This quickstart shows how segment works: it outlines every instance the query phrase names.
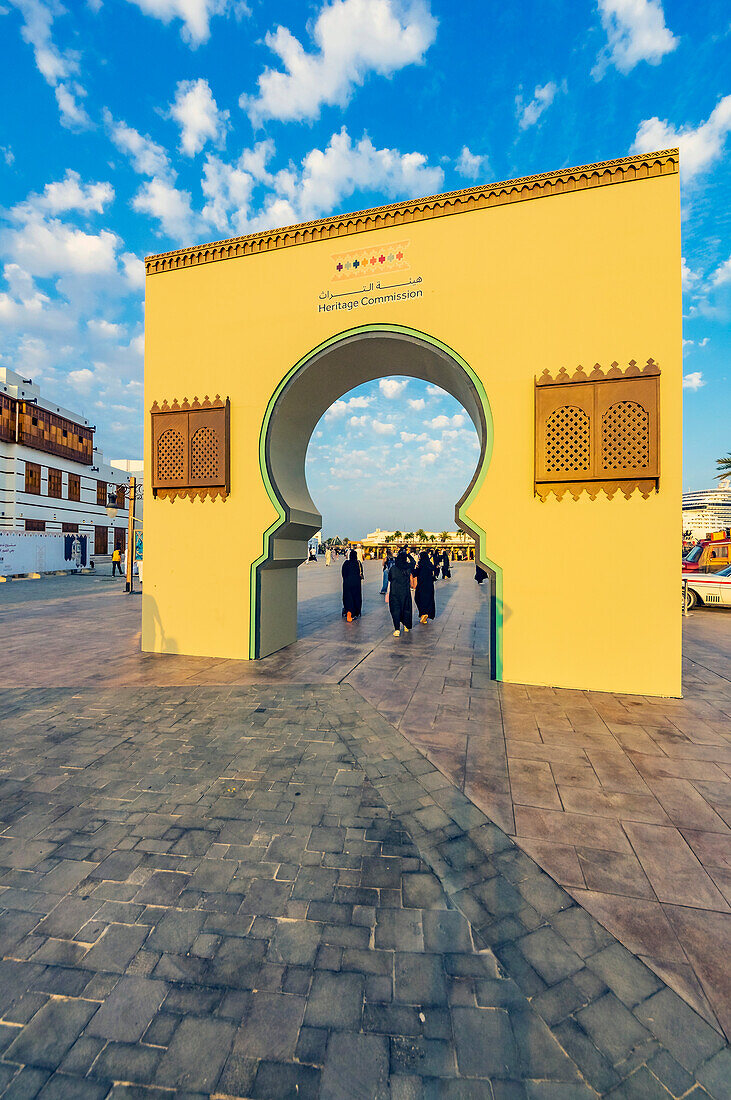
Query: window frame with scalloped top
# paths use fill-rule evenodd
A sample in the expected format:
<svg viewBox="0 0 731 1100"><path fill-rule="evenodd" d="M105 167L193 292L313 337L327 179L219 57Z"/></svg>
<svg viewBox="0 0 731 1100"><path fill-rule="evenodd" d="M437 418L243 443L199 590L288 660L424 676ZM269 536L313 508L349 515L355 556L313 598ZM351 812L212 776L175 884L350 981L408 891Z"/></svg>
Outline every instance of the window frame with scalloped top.
<svg viewBox="0 0 731 1100"><path fill-rule="evenodd" d="M153 496L173 499L177 497L226 499L230 492L230 402L228 398L224 401L217 396L212 402L207 396L201 403L196 397L191 401L154 403L151 410L151 474ZM172 466L170 457L160 450L161 441L172 438L167 434L172 432L180 438L183 443L179 461Z"/></svg>
<svg viewBox="0 0 731 1100"><path fill-rule="evenodd" d="M559 499L568 491L575 499L585 491L593 498L602 490L611 498L619 490L628 498L637 488L646 497L659 489L660 466L659 369L651 358L641 371L633 360L623 373L615 362L606 373L597 365L589 376L580 367L571 377L563 368L554 379L546 370L535 382L535 438L534 493L545 501L552 492ZM572 470L570 464L578 455L586 460ZM588 418L588 456L586 452L586 423ZM581 417L568 413L570 409L581 411ZM607 461L607 447L613 448L608 457L617 461Z"/></svg>

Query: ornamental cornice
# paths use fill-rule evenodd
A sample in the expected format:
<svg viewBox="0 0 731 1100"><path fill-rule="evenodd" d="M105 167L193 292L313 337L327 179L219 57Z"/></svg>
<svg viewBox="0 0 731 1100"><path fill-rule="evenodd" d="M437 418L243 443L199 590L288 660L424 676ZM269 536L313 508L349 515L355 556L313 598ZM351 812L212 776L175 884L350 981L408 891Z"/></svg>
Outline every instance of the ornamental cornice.
<svg viewBox="0 0 731 1100"><path fill-rule="evenodd" d="M414 222L581 190L677 173L679 169L679 152L676 148L544 173L407 201L224 240L149 256L145 260L146 274L150 275L263 252L385 228L395 227Z"/></svg>

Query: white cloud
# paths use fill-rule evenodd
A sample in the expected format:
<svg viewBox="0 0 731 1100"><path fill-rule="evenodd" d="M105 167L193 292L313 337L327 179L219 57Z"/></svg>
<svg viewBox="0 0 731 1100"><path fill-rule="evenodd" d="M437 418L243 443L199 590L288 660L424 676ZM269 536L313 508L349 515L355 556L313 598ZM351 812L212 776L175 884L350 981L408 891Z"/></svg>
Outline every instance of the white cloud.
<svg viewBox="0 0 731 1100"><path fill-rule="evenodd" d="M526 105L520 93L516 98L516 109L518 117L519 127L522 131L535 124L548 107L552 104L558 90L558 87L555 82L551 81L542 86L536 86L533 97Z"/></svg>
<svg viewBox="0 0 731 1100"><path fill-rule="evenodd" d="M110 112L105 110L104 119L110 133L111 138L116 147L128 157L135 172L152 177L165 177L171 173L169 161L165 149L148 136L144 136L123 121L115 122Z"/></svg>
<svg viewBox="0 0 731 1100"><path fill-rule="evenodd" d="M108 182L97 182L83 183L78 172L68 169L63 179L46 184L41 195L30 194L25 201L14 208L16 216L22 212L38 211L53 214L75 211L86 213L103 213L104 209L113 199L115 194L113 186Z"/></svg>
<svg viewBox="0 0 731 1100"><path fill-rule="evenodd" d="M463 414L456 414L451 417L441 414L431 420L423 422L429 427L436 429L459 428L463 426L465 422L465 418Z"/></svg>
<svg viewBox="0 0 731 1100"><path fill-rule="evenodd" d="M426 433L421 433L419 434L402 431L400 434L401 441L405 443L418 442L426 442L429 438Z"/></svg>
<svg viewBox="0 0 731 1100"><path fill-rule="evenodd" d="M408 384L408 380L399 380L391 378L379 379L379 389L384 396L389 399L393 399L401 394Z"/></svg>
<svg viewBox="0 0 731 1100"><path fill-rule="evenodd" d="M691 270L686 261L685 257L681 257L681 277L682 289L687 291L697 284L700 277L699 275Z"/></svg>
<svg viewBox="0 0 731 1100"><path fill-rule="evenodd" d="M410 408L416 411L420 411L424 409L426 402L422 397L417 399L408 399L408 404Z"/></svg>
<svg viewBox="0 0 731 1100"><path fill-rule="evenodd" d="M109 340L113 339L118 340L124 337L126 334L125 326L121 324L110 322L104 319L90 319L87 323L87 328L93 335L102 339Z"/></svg>
<svg viewBox="0 0 731 1100"><path fill-rule="evenodd" d="M129 252L121 253L120 260L124 276L131 287L137 289L144 287L145 281L145 268L143 260L138 257L133 253Z"/></svg>
<svg viewBox="0 0 731 1100"><path fill-rule="evenodd" d="M368 422L368 417L364 414L359 417L354 416L350 417L348 422L350 426L357 427L365 427Z"/></svg>
<svg viewBox="0 0 731 1100"><path fill-rule="evenodd" d="M194 48L207 41L210 35L210 21L213 16L226 14L230 12L236 15L248 14L248 6L241 0L129 0L144 13L160 20L167 25L177 18L182 22L181 37Z"/></svg>
<svg viewBox="0 0 731 1100"><path fill-rule="evenodd" d="M445 397L449 395L443 389L438 386L431 384L427 384L427 392L430 396L441 397Z"/></svg>
<svg viewBox="0 0 731 1100"><path fill-rule="evenodd" d="M174 239L185 243L193 239L199 229L199 222L192 209L190 192L176 189L173 184L164 179L154 178L145 183L132 201L133 209L140 213L144 213L158 220L162 232Z"/></svg>
<svg viewBox="0 0 731 1100"><path fill-rule="evenodd" d="M281 26L266 35L266 45L277 55L284 71L266 68L258 80L257 96L242 95L240 103L255 125L269 118L292 121L317 118L323 105L342 106L347 104L355 87L363 84L369 71L386 77L408 65L422 62L426 51L435 39L437 25L426 0L333 0L323 5L311 31L316 50L309 54L288 28Z"/></svg>
<svg viewBox="0 0 731 1100"><path fill-rule="evenodd" d="M88 368L82 368L68 373L67 378L68 383L75 389L84 392L88 392L95 381L95 375L93 371Z"/></svg>
<svg viewBox="0 0 731 1100"><path fill-rule="evenodd" d="M420 458L420 463L423 465L430 465L435 463L438 459L438 455L433 452L428 452L421 455Z"/></svg>
<svg viewBox="0 0 731 1100"><path fill-rule="evenodd" d="M22 17L21 37L32 47L37 68L48 85L54 89L62 125L70 129L84 129L91 125L89 117L79 102L87 93L78 82L69 79L80 70L78 53L71 50L60 51L53 40L52 27L56 16L67 12L58 0L10 0L11 4L19 11Z"/></svg>
<svg viewBox="0 0 731 1100"><path fill-rule="evenodd" d="M0 146L0 152L6 165L9 167L14 163L15 156L11 147L9 146Z"/></svg>
<svg viewBox="0 0 731 1100"><path fill-rule="evenodd" d="M598 0L598 7L604 29L607 35L607 47L602 51L592 72L596 80L602 77L608 65L613 64L623 75L629 72L642 60L656 66L665 55L675 49L679 42L666 26L661 0Z"/></svg>
<svg viewBox="0 0 731 1100"><path fill-rule="evenodd" d="M693 372L683 376L683 380L682 385L683 389L688 389L694 391L698 390L706 384L702 376L702 372L698 371L699 372Z"/></svg>
<svg viewBox="0 0 731 1100"><path fill-rule="evenodd" d="M445 175L440 167L430 168L423 153L403 153L391 148L377 149L366 134L355 145L344 126L340 132L333 134L326 150L314 149L303 159L301 173L281 172L275 178L275 185L280 197L287 200L299 218L308 219L334 210L340 201L358 191L382 191L390 198L434 193L441 187Z"/></svg>
<svg viewBox="0 0 731 1100"><path fill-rule="evenodd" d="M336 418L345 415L352 410L366 408L373 403L374 398L370 396L356 396L347 400L338 400L325 412L325 417L329 418Z"/></svg>
<svg viewBox="0 0 731 1100"><path fill-rule="evenodd" d="M643 153L676 146L680 147L680 162L681 172L688 180L709 168L722 156L727 136L731 130L731 93L720 100L707 120L695 128L688 126L677 129L656 117L642 121L630 151L632 153Z"/></svg>
<svg viewBox="0 0 731 1100"><path fill-rule="evenodd" d="M380 421L376 419L373 419L371 425L374 432L379 435L395 434L396 429L394 425L390 423Z"/></svg>
<svg viewBox="0 0 731 1100"><path fill-rule="evenodd" d="M470 150L467 145L464 145L455 163L456 170L459 174L468 179L474 180L483 172L487 170L487 162L488 158L484 155L473 154Z"/></svg>
<svg viewBox="0 0 731 1100"><path fill-rule="evenodd" d="M32 274L40 277L66 274L79 275L96 275L113 274L116 270L116 250L120 242L116 234L104 229L95 235L65 224L58 219L45 220L37 216L31 216L22 224L6 233L4 239L5 249L14 260Z"/></svg>
<svg viewBox="0 0 731 1100"><path fill-rule="evenodd" d="M712 286L717 287L731 283L731 257L723 263L712 273L710 281Z"/></svg>
<svg viewBox="0 0 731 1100"><path fill-rule="evenodd" d="M209 140L218 145L223 145L229 125L229 110L219 110L213 97L209 84L205 79L199 78L198 80L180 81L176 89L175 100L170 109L171 116L179 125L181 129L180 150L188 156L193 156L199 152Z"/></svg>

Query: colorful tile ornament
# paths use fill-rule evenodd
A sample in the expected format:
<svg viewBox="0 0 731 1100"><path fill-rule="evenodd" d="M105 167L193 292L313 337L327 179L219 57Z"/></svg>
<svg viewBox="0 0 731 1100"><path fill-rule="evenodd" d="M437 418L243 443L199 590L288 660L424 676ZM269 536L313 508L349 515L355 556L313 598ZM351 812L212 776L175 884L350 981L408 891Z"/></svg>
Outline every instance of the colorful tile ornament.
<svg viewBox="0 0 731 1100"><path fill-rule="evenodd" d="M362 278L376 268L379 276L386 272L398 272L410 270L411 266L405 258L411 241L407 240L389 243L385 246L355 249L340 253L332 254L332 283L355 278Z"/></svg>

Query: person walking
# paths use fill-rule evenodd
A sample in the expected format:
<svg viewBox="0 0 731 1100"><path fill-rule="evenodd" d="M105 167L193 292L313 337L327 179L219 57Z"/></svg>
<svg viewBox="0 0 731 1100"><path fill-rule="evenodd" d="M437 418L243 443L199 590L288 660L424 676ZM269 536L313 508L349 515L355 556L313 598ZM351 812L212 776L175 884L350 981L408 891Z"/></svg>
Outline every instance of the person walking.
<svg viewBox="0 0 731 1100"><path fill-rule="evenodd" d="M442 555L442 575L445 580L451 578L450 559L447 549L445 548Z"/></svg>
<svg viewBox="0 0 731 1100"><path fill-rule="evenodd" d="M400 637L400 628L403 623L405 633L410 631L412 624L411 573L408 563L406 551L402 549L398 553L394 563L389 572L389 584L385 599L392 617L394 627L393 636Z"/></svg>
<svg viewBox="0 0 731 1100"><path fill-rule="evenodd" d="M433 551L432 556L434 575L434 579L438 581L440 574L442 561L441 560L441 553L436 547Z"/></svg>
<svg viewBox="0 0 731 1100"><path fill-rule="evenodd" d="M118 570L120 577L123 575L121 565L121 551L119 546L115 546L112 556L112 577L116 575L116 570Z"/></svg>
<svg viewBox="0 0 731 1100"><path fill-rule="evenodd" d="M384 552L382 570L383 568L382 579L382 586L380 594L384 596L387 591L388 585L388 576L390 568L393 563L393 557L388 550L385 554Z"/></svg>
<svg viewBox="0 0 731 1100"><path fill-rule="evenodd" d="M488 575L486 571L476 562L475 575L475 579L478 584L482 584L486 580Z"/></svg>
<svg viewBox="0 0 731 1100"><path fill-rule="evenodd" d="M355 550L351 550L349 558L343 565L341 571L343 583L343 613L349 623L360 617L362 609L362 584L361 567Z"/></svg>
<svg viewBox="0 0 731 1100"><path fill-rule="evenodd" d="M328 567L331 565L332 556L330 548L328 547L325 552L325 566Z"/></svg>
<svg viewBox="0 0 731 1100"><path fill-rule="evenodd" d="M426 625L429 619L435 619L435 592L433 564L427 551L422 551L414 574L416 578L415 600L422 625Z"/></svg>

